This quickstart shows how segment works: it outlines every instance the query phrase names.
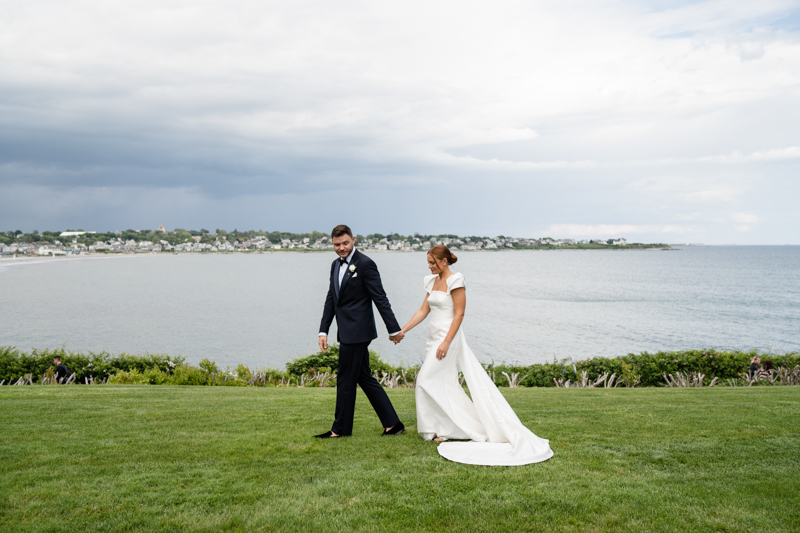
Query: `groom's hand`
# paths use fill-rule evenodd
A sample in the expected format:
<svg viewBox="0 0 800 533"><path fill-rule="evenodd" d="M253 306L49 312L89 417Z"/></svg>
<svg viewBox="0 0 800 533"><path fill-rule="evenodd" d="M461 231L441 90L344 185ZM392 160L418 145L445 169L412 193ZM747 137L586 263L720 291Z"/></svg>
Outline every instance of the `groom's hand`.
<svg viewBox="0 0 800 533"><path fill-rule="evenodd" d="M328 349L327 336L321 335L320 334L318 342L320 348L323 352Z"/></svg>
<svg viewBox="0 0 800 533"><path fill-rule="evenodd" d="M393 341L395 345L402 341L405 335L402 331L397 334L389 337L391 341Z"/></svg>

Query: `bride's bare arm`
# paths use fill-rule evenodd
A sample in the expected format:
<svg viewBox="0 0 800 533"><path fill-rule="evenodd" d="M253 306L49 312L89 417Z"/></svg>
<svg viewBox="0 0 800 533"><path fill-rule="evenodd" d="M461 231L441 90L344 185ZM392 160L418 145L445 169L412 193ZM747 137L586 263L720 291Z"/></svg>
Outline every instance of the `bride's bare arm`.
<svg viewBox="0 0 800 533"><path fill-rule="evenodd" d="M428 301L429 294L426 294L425 298L422 305L415 313L405 326L401 330L403 334L407 333L426 318L430 312L430 307Z"/></svg>
<svg viewBox="0 0 800 533"><path fill-rule="evenodd" d="M451 291L451 295L453 299L455 315L444 341L437 349L436 355L438 360L443 359L447 354L451 342L463 322L465 312L466 300L465 288L456 288Z"/></svg>

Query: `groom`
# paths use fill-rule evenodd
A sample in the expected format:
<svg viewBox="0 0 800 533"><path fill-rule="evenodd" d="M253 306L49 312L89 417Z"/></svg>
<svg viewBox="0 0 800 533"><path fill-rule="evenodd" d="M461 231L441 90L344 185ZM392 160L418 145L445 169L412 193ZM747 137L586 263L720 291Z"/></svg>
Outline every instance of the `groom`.
<svg viewBox="0 0 800 533"><path fill-rule="evenodd" d="M334 316L337 322L339 349L335 418L331 431L314 436L318 438L332 438L352 435L357 383L362 388L385 428L383 435L399 435L405 430L383 388L370 372L368 346L373 339L378 338L372 307L373 302L377 307L393 341L398 342L405 336L395 318L381 282L380 274L374 262L368 257L355 249L355 242L350 227L338 224L332 231L331 238L338 257L331 266L330 283L320 327L319 340L320 349L324 351L328 349L327 335Z"/></svg>

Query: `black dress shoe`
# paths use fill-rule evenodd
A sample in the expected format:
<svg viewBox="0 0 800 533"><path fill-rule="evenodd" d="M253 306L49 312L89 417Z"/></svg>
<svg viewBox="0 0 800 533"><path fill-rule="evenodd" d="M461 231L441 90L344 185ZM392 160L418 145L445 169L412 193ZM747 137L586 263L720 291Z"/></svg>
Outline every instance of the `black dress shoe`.
<svg viewBox="0 0 800 533"><path fill-rule="evenodd" d="M401 434L405 431L405 427L402 422L398 422L398 423L388 430L384 429L382 436L393 435L397 435Z"/></svg>
<svg viewBox="0 0 800 533"><path fill-rule="evenodd" d="M328 438L335 438L348 437L351 435L345 435L337 434L339 435L334 435L332 431L328 431L328 432L321 434L312 436L315 438L325 439Z"/></svg>

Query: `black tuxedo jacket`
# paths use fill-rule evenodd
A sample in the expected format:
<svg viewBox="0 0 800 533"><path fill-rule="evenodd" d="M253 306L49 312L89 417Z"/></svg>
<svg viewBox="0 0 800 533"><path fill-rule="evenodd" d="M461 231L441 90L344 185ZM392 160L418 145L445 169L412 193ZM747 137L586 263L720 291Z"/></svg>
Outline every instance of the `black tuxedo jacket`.
<svg viewBox="0 0 800 533"><path fill-rule="evenodd" d="M326 299L319 332L327 333L335 316L337 323L337 338L340 343L351 344L368 342L378 337L377 333L372 304L376 306L387 328L389 333L399 332L401 328L396 320L384 290L377 267L371 259L356 249L350 264L344 266L347 270L342 280L341 287L338 287L339 259L334 260L331 267L329 290Z"/></svg>

